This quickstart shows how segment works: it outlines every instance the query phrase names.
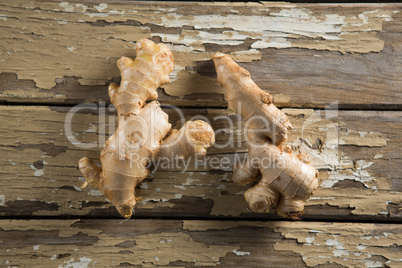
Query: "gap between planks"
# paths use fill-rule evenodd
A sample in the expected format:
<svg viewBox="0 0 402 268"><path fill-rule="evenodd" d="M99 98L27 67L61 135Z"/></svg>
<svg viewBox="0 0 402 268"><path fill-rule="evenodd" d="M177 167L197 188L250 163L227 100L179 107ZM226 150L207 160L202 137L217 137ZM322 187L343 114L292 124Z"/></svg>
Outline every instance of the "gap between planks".
<svg viewBox="0 0 402 268"><path fill-rule="evenodd" d="M379 105L357 105L355 108L354 105L341 105L337 108L325 107L315 106L317 107L313 107L308 106L304 107L294 107L290 105L289 106L281 105L283 106L276 105L280 109L301 109L299 110L308 109L313 109L317 111L321 111L324 110L328 111L332 110L347 111L359 111L363 110L368 111L396 111L394 112L402 111L402 105L386 104L381 104ZM18 102L0 101L0 107L13 106L43 106L51 108L54 107L61 107L72 108L80 104L84 108L83 104L88 104L87 108L91 108L92 103L98 106L102 103L100 102L90 102L78 104L65 103L49 102ZM188 105L172 105L175 107L182 109L205 109L218 110L227 109L227 106L221 106L199 105L192 106ZM163 105L164 101L152 100L147 102L157 101ZM113 105L108 101L103 103L107 105Z"/></svg>

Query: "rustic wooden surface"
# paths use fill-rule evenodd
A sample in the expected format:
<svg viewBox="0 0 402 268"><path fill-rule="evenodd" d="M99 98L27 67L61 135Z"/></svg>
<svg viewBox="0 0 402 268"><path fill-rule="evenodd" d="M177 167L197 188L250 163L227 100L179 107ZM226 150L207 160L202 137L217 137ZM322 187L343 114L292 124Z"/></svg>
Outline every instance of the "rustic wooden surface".
<svg viewBox="0 0 402 268"><path fill-rule="evenodd" d="M2 22L1 33L2 39L0 100L11 102L78 103L109 99L103 85L119 80L119 72L115 65L120 55L135 56L132 43L143 37L170 43L174 51L176 65L171 84L165 86L159 100L177 105L200 106L226 106L222 89L217 85L211 55L218 50L233 55L250 71L258 84L275 95L277 105L285 107L321 107L337 101L342 108L401 109L400 73L401 59L401 4L336 4L242 3L228 5L224 3L171 3L143 4L111 1L107 4L67 2L17 1L2 1L0 8Z"/></svg>
<svg viewBox="0 0 402 268"><path fill-rule="evenodd" d="M402 15L401 4L319 4L263 3L139 2L17 1L0 0L0 131L2 135L0 161L0 267L40 267L163 266L186 267L198 266L245 267L401 267L401 197L402 93ZM167 43L173 51L176 65L169 84L158 90L161 105L178 105L188 121L193 117L208 120L216 131L216 145L210 149L204 162L188 163L188 168L160 166L135 191L143 200L137 204L133 219L124 221L99 191L92 188L79 189L82 179L76 163L84 155L98 161L99 153L106 139L115 131L116 117L107 95L107 84L120 81L116 60L122 56L135 57L134 42L143 37ZM245 68L260 87L272 93L276 103L288 116L294 127L289 137L289 143L295 151L308 152L312 157L312 163L320 172L320 186L307 203L302 222L291 222L278 217L274 211L268 214L252 214L243 198L245 187L231 183L231 166L237 157L244 157L247 150L243 137L244 122L227 110L222 89L218 86L211 56L216 51L229 53ZM165 107L171 123L180 127L179 116L173 108ZM232 146L220 147L232 138Z"/></svg>
<svg viewBox="0 0 402 268"><path fill-rule="evenodd" d="M184 267L202 266L211 267L304 267L308 266L327 267L341 267L353 264L353 267L397 267L402 252L397 245L401 240L401 225L395 224L322 223L306 222L219 221L175 220L95 220L0 220L0 232L3 242L0 247L2 266L37 267L32 265L34 260L38 267L57 267L118 266L151 267L157 266Z"/></svg>
<svg viewBox="0 0 402 268"><path fill-rule="evenodd" d="M2 106L0 110L1 132L5 134L2 143L4 154L0 155L0 163L5 179L0 181L1 194L5 197L5 206L0 212L1 216L59 216L72 215L88 217L118 217L116 210L102 197L100 192L89 187L81 191L82 178L77 166L78 160L84 155L99 162L99 153L105 139L115 131L116 115L106 107L107 114L99 116L99 109L92 107L82 109L68 120L69 107L17 106ZM308 152L312 157L312 163L320 172L321 186L307 205L304 218L321 220L323 216L329 219L400 221L402 217L400 209L400 167L402 163L399 157L402 140L400 134L402 130L402 113L397 111L319 111L311 109L282 109L289 117L294 129L288 139L295 151ZM181 109L187 120L195 116L201 116L210 121L216 133L216 145L209 150L207 158L196 166L194 162L188 163L187 172L181 172L186 162L177 167L160 167L138 186L137 195L144 198L136 207L136 217L170 217L213 217L272 218L276 215L250 214L242 194L248 187L238 186L231 182L231 168L237 152L240 158L247 150L244 140L240 137L244 124L231 129L227 121L216 116L228 115L237 124L237 117L222 109ZM165 109L170 116L170 121L174 126L179 117L173 109ZM226 143L234 132L234 146L218 147ZM105 123L100 125L99 119L105 117ZM224 159L229 159L231 163L224 164ZM70 142L72 136L78 144ZM87 144L92 148L80 148ZM66 126L72 130L66 133ZM318 149L320 139L323 143Z"/></svg>

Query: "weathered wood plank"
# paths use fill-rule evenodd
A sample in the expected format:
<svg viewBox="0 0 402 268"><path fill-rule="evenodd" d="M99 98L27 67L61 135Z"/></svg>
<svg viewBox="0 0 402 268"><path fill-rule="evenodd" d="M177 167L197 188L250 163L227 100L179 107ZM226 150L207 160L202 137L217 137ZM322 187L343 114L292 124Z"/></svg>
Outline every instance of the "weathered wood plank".
<svg viewBox="0 0 402 268"><path fill-rule="evenodd" d="M100 220L0 220L0 266L39 267L91 267L120 266L153 267L157 266L184 267L204 266L211 267L364 267L400 267L401 263L400 257L401 253L402 226L394 224L321 223L313 222L278 222L244 221L240 222L228 221L190 221L132 220L124 221Z"/></svg>
<svg viewBox="0 0 402 268"><path fill-rule="evenodd" d="M79 188L83 179L77 167L78 161L83 155L98 161L101 145L114 132L116 116L106 107L104 117L102 110L95 107L80 110L73 115L68 107L20 106L0 106L0 132L2 136L0 162L0 216L12 217L23 216L57 216L68 215L84 217L118 217L117 213L99 192L90 187L83 190ZM307 205L304 219L382 220L397 221L401 219L401 159L399 149L402 143L402 116L401 112L318 110L305 109L282 109L289 117L294 128L288 140L296 152L307 152L312 156L312 163L320 172L321 185ZM254 214L249 211L242 195L247 187L238 186L231 182L231 166L235 160L244 156L246 145L242 137L244 125L236 116L220 109L182 109L186 120L201 118L210 122L216 132L216 144L210 151L205 161L178 162L168 166L155 162L156 172L151 174L137 189L136 194L144 199L136 205L136 217L218 217L277 218L274 214ZM177 110L167 109L172 125L180 125Z"/></svg>
<svg viewBox="0 0 402 268"><path fill-rule="evenodd" d="M242 63L251 73L258 85L274 94L277 104L282 107L323 107L337 101L341 107L348 108L392 109L401 107L401 86L400 67L402 63L401 26L401 4L327 4L253 3L231 3L117 2L108 0L101 4L94 2L83 4L72 1L20 1L0 1L1 24L0 29L0 101L13 102L71 103L108 101L106 84L119 81L119 73L115 63L120 56L135 56L134 45L137 39L145 37L170 44L176 60L176 67L171 77L172 83L160 90L160 101L183 106L226 106L221 88L217 85L213 65L209 58L216 51L230 53Z"/></svg>

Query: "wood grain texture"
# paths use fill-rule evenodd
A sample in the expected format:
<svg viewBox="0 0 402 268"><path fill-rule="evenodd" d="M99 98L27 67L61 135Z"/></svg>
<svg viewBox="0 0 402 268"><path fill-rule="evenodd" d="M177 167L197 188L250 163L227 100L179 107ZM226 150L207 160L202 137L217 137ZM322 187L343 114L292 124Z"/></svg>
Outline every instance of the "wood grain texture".
<svg viewBox="0 0 402 268"><path fill-rule="evenodd" d="M0 216L13 217L45 216L118 217L117 212L98 190L89 187L83 190L79 188L83 179L77 167L79 158L86 156L99 162L99 154L104 142L115 130L116 115L106 105L104 111L96 107L76 107L75 115L68 107L20 106L1 106L0 111L0 131L3 137L1 142L0 169L2 179L0 183ZM289 143L296 152L307 152L312 156L312 163L320 172L319 178L321 185L307 205L304 219L351 220L370 220L399 221L402 217L400 194L401 161L399 150L401 143L400 133L402 129L401 112L316 110L306 109L282 109L288 116L294 128L289 137ZM187 120L199 118L209 121L216 132L216 145L210 149L206 159L196 161L171 163L155 162L152 168L154 172L136 189L136 195L144 199L136 205L135 217L211 217L278 218L273 214L254 214L249 211L242 195L247 188L235 185L231 180L231 167L235 161L245 156L246 144L243 138L244 122L226 110L216 109L181 109ZM173 125L180 126L178 111L165 108Z"/></svg>
<svg viewBox="0 0 402 268"><path fill-rule="evenodd" d="M400 267L401 242L402 226L394 224L376 224L296 222L227 221L135 220L122 221L118 220L0 220L0 266L39 267L106 267L128 266L141 267L201 267L346 267Z"/></svg>
<svg viewBox="0 0 402 268"><path fill-rule="evenodd" d="M33 0L0 1L0 151L0 267L201 267L401 267L402 215L401 184L402 80L402 5L398 3L378 4L304 4L265 2L242 3L95 1ZM121 82L116 62L122 56L135 57L135 42L144 37L168 44L174 53L176 66L170 77L171 83L158 89L159 101L164 105L176 105L182 109L164 107L172 124L180 128L180 111L186 120L202 119L210 122L216 132L216 142L204 161L178 162L174 165L155 162L150 176L137 187L136 194L144 199L136 205L133 219L123 221L113 206L95 188L80 189L83 179L78 169L78 160L85 155L98 162L101 148L116 126L115 108L110 105L107 89L108 84ZM232 164L247 153L244 137L244 122L228 111L222 88L218 86L211 55L217 51L229 54L248 70L257 84L272 94L276 103L288 116L294 128L288 138L294 152L308 152L312 157L312 163L320 172L320 186L307 203L303 222L284 221L273 211L268 214L255 214L248 209L243 194L247 187L235 185L231 180Z"/></svg>
<svg viewBox="0 0 402 268"><path fill-rule="evenodd" d="M170 44L176 60L176 67L171 76L172 83L160 90L160 101L180 106L207 106L222 107L226 106L221 88L217 85L211 55L218 50L225 53L230 53L247 69L260 87L274 94L277 105L284 107L323 107L337 101L342 108L387 109L401 109L401 86L400 67L402 63L401 44L401 4L327 4L253 3L200 3L126 2L106 1L101 4L58 1L0 1L2 47L0 45L0 101L8 102L75 103L108 101L106 84L120 80L116 62L120 56L135 57L134 45L137 39L145 37Z"/></svg>

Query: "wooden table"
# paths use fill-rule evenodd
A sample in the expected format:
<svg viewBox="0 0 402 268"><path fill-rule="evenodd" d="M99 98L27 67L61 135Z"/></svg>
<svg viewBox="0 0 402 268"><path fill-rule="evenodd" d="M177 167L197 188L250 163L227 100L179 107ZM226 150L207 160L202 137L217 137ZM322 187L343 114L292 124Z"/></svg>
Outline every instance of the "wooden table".
<svg viewBox="0 0 402 268"><path fill-rule="evenodd" d="M401 183L402 81L402 12L400 4L300 4L261 2L257 3L118 2L38 1L2 1L0 5L0 126L1 136L0 173L0 267L39 267L167 266L180 267L200 266L235 267L402 267ZM231 180L231 165L216 166L191 163L187 169L161 167L140 184L135 193L144 200L137 204L132 219L124 221L110 203L94 188L79 189L83 179L77 167L78 160L84 155L97 161L104 142L115 130L116 116L107 94L107 85L121 80L115 63L120 56L135 57L134 42L144 37L169 44L174 54L176 67L171 76L171 83L158 90L161 104L178 106L187 119L199 117L209 120L216 132L217 145L222 145L233 137L233 145L209 149L207 159L230 159L231 163L247 151L243 137L244 123L227 109L222 89L218 86L211 56L216 51L230 54L249 71L257 84L274 96L276 105L286 113L294 127L288 141L296 151L307 152L313 157L312 163L320 172L320 185L306 206L302 221L294 222L278 217L275 212L257 215L248 209L243 194L247 187L235 185ZM178 112L166 106L172 125L178 124Z"/></svg>

